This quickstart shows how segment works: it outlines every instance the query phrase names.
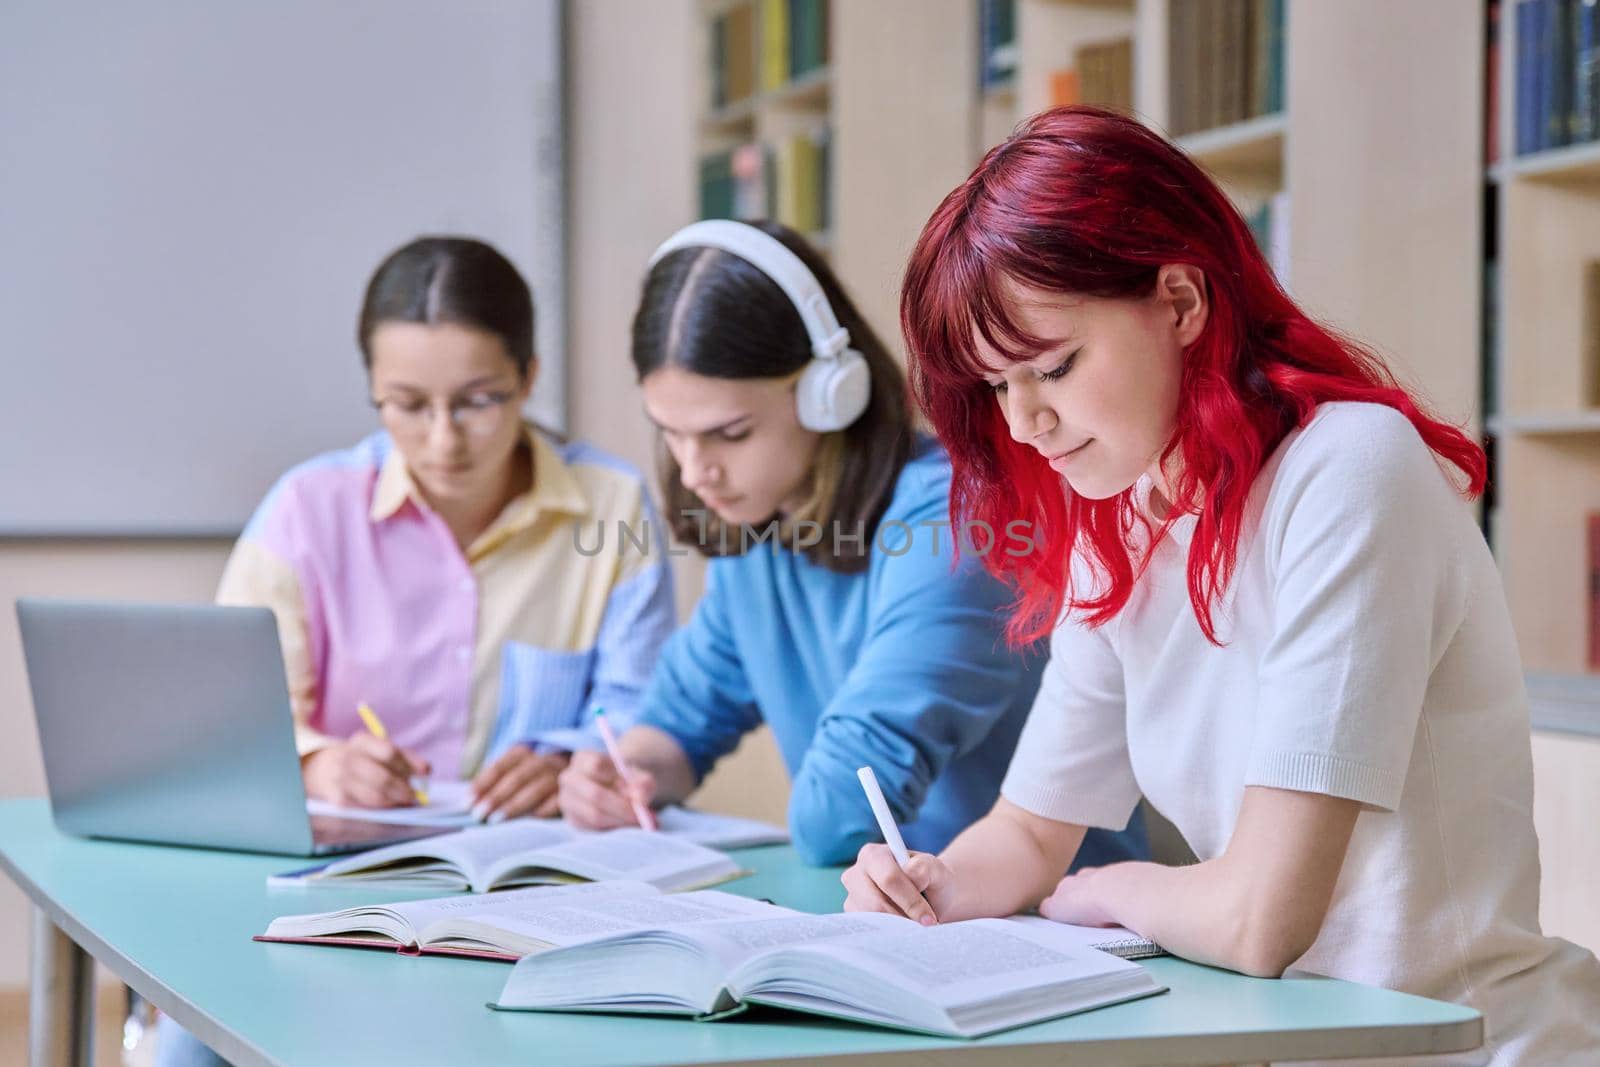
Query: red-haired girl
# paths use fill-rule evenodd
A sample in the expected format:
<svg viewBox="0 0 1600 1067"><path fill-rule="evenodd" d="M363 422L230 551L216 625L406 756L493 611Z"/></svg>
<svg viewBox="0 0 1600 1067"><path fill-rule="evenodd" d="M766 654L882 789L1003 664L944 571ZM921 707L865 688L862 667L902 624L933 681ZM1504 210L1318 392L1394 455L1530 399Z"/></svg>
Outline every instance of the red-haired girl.
<svg viewBox="0 0 1600 1067"><path fill-rule="evenodd" d="M1484 487L1485 456L1464 432L1437 418L1367 350L1309 319L1279 286L1236 208L1192 161L1140 123L1080 106L1044 112L991 152L932 215L911 257L900 305L918 398L953 460L952 505L957 521L1031 522L1039 552L988 554L985 562L1019 590L1010 631L1019 640L1053 629L1051 662L994 809L937 856L917 853L902 872L882 845L867 845L845 877L849 909L897 911L928 922L1031 909L1065 922L1126 925L1184 957L1253 974L1316 973L1466 1003L1487 1017L1485 1048L1453 1063L1587 1064L1600 1048L1600 967L1589 952L1540 934L1528 711L1519 658L1498 574L1467 501ZM1121 828L1142 794L1175 823L1200 860L1182 868L1132 861L1061 878L1087 827Z"/></svg>

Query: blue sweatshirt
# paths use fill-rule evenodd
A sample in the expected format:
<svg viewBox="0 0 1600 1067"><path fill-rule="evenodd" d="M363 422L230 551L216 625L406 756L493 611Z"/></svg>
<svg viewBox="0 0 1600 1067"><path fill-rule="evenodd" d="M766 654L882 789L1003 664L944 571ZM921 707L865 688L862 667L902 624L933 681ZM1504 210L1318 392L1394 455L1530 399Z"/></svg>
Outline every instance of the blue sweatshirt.
<svg viewBox="0 0 1600 1067"><path fill-rule="evenodd" d="M639 720L674 736L701 777L763 719L770 725L792 780L788 822L794 846L809 864L852 862L862 844L882 839L855 773L863 764L873 767L909 848L936 852L992 806L1038 685L1045 651L1011 652L1002 640L1003 611L1011 595L967 552L953 572L954 544L949 519L950 468L943 449L926 441L902 471L862 573L833 572L774 542L750 545L743 554L710 560L706 590L689 623L668 640L644 698ZM1090 830L1075 865L1093 866L1146 855L1138 820L1120 835Z"/></svg>

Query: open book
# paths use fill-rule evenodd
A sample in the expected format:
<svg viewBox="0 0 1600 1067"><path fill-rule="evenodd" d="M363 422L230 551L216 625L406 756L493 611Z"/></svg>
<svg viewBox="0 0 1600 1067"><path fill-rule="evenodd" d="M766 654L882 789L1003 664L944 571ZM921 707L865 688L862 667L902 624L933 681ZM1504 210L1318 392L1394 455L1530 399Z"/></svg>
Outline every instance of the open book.
<svg viewBox="0 0 1600 1067"><path fill-rule="evenodd" d="M559 884L581 881L627 880L644 882L671 892L710 885L746 874L729 856L680 837L633 828L598 832L579 831L558 820L522 819L391 845L301 871L269 878L269 885L388 885L482 892L519 886Z"/></svg>
<svg viewBox="0 0 1600 1067"><path fill-rule="evenodd" d="M1081 929L984 918L925 927L899 916L850 913L818 916L790 914L640 930L525 957L516 964L495 1007L508 1010L634 1012L714 1016L753 1003L945 1036L971 1037L1157 993L1164 990L1141 966L1085 946Z"/></svg>
<svg viewBox="0 0 1600 1067"><path fill-rule="evenodd" d="M666 896L648 883L621 881L510 890L498 893L355 907L333 912L277 917L256 940L380 948L410 954L462 955L510 961L550 949L663 925L679 927L724 920L799 914L764 902L710 889Z"/></svg>

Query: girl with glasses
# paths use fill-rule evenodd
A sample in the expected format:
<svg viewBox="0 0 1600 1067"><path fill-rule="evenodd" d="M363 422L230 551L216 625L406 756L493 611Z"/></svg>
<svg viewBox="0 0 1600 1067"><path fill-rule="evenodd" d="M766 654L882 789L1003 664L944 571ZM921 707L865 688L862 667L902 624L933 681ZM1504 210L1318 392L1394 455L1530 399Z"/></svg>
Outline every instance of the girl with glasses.
<svg viewBox="0 0 1600 1067"><path fill-rule="evenodd" d="M587 445L562 443L523 419L536 374L532 294L513 265L488 244L460 237L425 237L388 255L369 281L357 333L381 430L352 448L312 459L289 472L267 496L231 555L217 598L224 603L268 605L279 618L306 787L312 798L374 809L414 803L413 776L467 780L480 819L557 812L557 776L572 749L596 742L585 709L602 702L614 719L630 719L659 646L673 626L670 574L661 555L580 553L579 525L622 523L643 532L654 522L645 485L629 467ZM358 709L367 704L387 730L386 741L367 729Z"/></svg>

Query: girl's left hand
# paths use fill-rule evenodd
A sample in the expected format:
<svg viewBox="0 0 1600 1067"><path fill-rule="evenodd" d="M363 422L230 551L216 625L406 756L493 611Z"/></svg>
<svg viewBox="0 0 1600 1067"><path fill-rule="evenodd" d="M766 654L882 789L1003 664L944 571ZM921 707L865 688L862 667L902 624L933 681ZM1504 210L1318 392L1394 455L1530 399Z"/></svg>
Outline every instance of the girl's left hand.
<svg viewBox="0 0 1600 1067"><path fill-rule="evenodd" d="M1050 920L1069 924L1098 927L1119 925L1100 903L1095 883L1102 871L1092 868L1064 877L1053 892L1039 906L1039 913Z"/></svg>
<svg viewBox="0 0 1600 1067"><path fill-rule="evenodd" d="M475 777L472 784L474 801L473 813L481 820L497 822L503 819L529 815L537 817L552 817L558 814L557 778L568 762L568 753L536 753L524 745L514 745Z"/></svg>

